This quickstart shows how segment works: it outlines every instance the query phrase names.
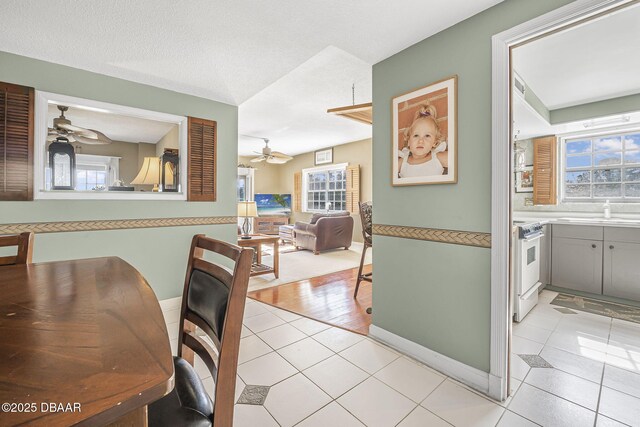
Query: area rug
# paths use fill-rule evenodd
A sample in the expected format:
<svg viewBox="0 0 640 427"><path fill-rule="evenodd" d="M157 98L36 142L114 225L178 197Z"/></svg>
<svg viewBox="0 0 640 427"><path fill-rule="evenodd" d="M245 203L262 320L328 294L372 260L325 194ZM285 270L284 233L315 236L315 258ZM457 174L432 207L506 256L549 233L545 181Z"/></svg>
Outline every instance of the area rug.
<svg viewBox="0 0 640 427"><path fill-rule="evenodd" d="M323 252L315 256L312 251L304 250L280 253L279 260L279 279L275 278L273 274L251 277L249 284L249 291L253 291L307 279L335 272L357 267L359 266L363 244L354 242L349 250L340 249ZM272 266L273 256L263 256L262 263ZM372 261L372 250L368 249L365 261L369 265Z"/></svg>
<svg viewBox="0 0 640 427"><path fill-rule="evenodd" d="M617 319L624 320L640 324L640 308L616 303L598 300L579 296L564 294L560 293L550 304L569 308L575 310L611 317Z"/></svg>

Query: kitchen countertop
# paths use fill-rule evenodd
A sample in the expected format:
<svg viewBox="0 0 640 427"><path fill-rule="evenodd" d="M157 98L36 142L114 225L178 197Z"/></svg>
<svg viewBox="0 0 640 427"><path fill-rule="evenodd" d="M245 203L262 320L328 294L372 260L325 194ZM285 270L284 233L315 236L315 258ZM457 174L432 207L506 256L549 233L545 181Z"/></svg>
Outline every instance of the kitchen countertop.
<svg viewBox="0 0 640 427"><path fill-rule="evenodd" d="M542 224L555 224L578 225L622 227L640 228L640 216L633 216L627 215L623 217L614 216L610 219L606 219L602 217L575 216L570 213L563 213L559 215L552 216L547 213L540 215L534 214L531 212L513 212L513 221L538 222Z"/></svg>

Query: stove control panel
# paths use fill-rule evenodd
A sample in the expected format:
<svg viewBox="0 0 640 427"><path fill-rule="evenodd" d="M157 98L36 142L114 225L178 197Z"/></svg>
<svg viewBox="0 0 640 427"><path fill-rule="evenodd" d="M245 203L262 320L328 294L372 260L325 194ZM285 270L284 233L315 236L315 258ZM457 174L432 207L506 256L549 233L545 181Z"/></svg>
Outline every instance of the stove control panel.
<svg viewBox="0 0 640 427"><path fill-rule="evenodd" d="M535 235L543 234L543 226L539 223L530 223L528 224L524 224L519 226L519 239L525 239Z"/></svg>

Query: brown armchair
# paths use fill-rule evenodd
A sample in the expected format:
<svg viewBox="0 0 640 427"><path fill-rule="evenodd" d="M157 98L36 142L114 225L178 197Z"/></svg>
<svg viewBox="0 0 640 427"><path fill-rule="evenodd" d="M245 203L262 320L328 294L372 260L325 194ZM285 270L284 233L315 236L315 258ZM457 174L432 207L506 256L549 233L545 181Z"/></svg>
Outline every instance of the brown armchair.
<svg viewBox="0 0 640 427"><path fill-rule="evenodd" d="M316 256L321 251L343 247L345 250L349 248L352 242L353 227L354 223L353 219L348 212L336 214L314 214L310 223L296 222L294 228L295 244L298 249L305 249L312 250Z"/></svg>

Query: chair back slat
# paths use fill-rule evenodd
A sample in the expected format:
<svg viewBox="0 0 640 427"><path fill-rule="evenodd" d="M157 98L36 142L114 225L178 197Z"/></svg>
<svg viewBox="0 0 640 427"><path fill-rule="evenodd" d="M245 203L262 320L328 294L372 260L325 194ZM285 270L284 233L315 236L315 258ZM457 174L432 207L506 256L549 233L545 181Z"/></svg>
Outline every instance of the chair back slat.
<svg viewBox="0 0 640 427"><path fill-rule="evenodd" d="M208 238L203 235L198 235L197 247L202 249L222 255L236 262L238 261L242 248L228 243Z"/></svg>
<svg viewBox="0 0 640 427"><path fill-rule="evenodd" d="M196 334L193 332L189 332L184 334L184 344L190 348L202 359L214 378L216 377L217 369L216 361L217 357L217 352L213 350L209 344Z"/></svg>
<svg viewBox="0 0 640 427"><path fill-rule="evenodd" d="M20 264L31 264L32 262L33 245L34 235L32 232L26 232L18 235L0 236L0 247L17 246L17 254L14 256L6 256L0 257L0 266Z"/></svg>
<svg viewBox="0 0 640 427"><path fill-rule="evenodd" d="M205 319L196 313L192 311L188 311L185 315L184 319L196 326L205 332L212 341L218 351L221 344L217 333L209 324ZM185 334L192 332L187 329L183 329Z"/></svg>

